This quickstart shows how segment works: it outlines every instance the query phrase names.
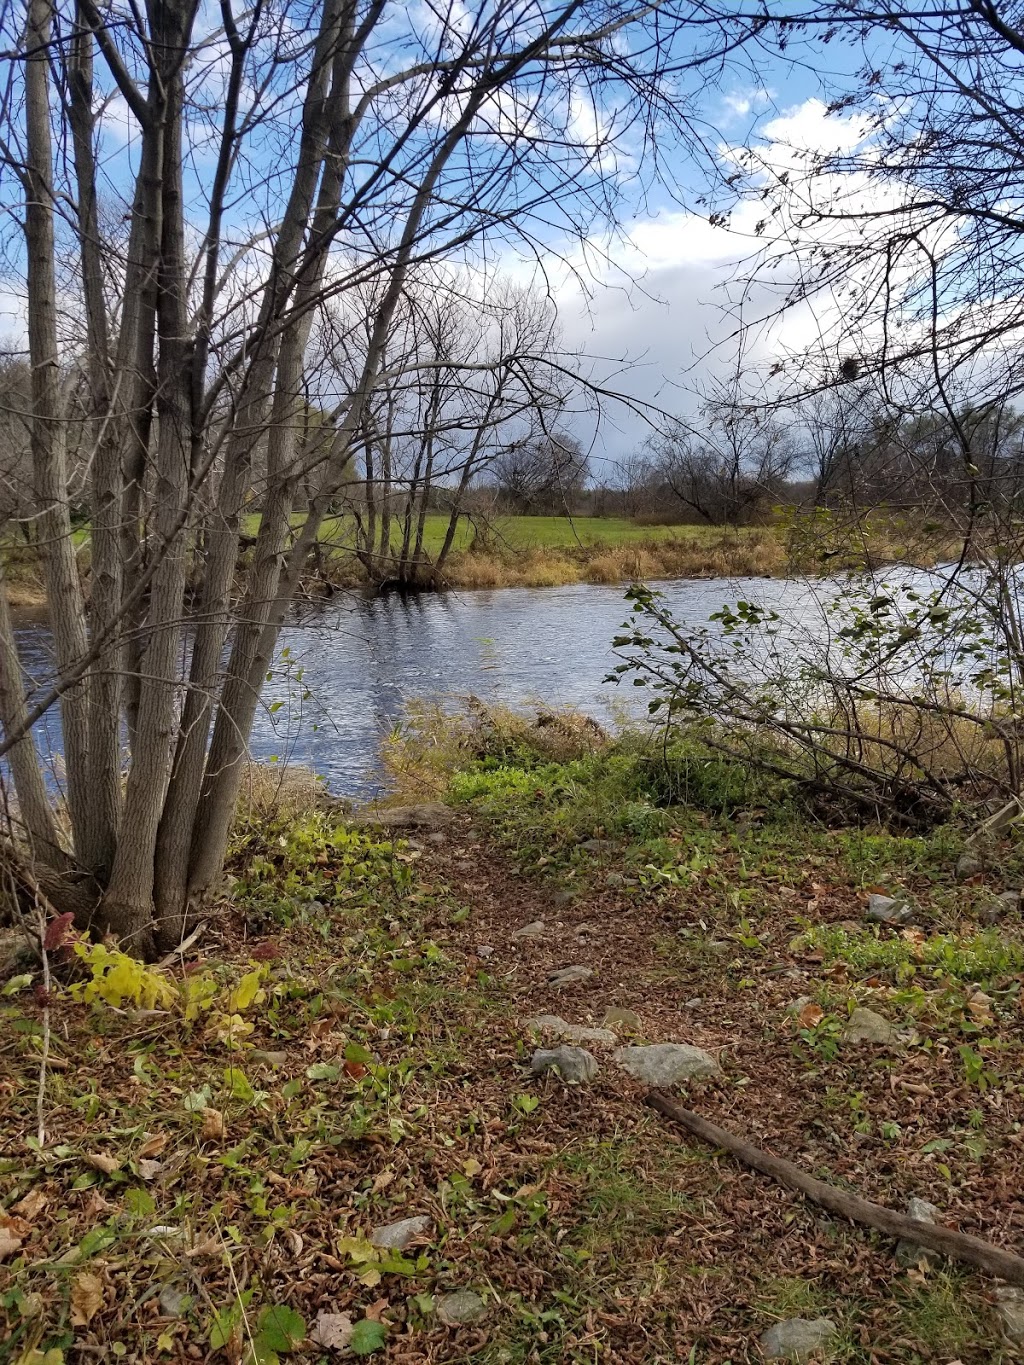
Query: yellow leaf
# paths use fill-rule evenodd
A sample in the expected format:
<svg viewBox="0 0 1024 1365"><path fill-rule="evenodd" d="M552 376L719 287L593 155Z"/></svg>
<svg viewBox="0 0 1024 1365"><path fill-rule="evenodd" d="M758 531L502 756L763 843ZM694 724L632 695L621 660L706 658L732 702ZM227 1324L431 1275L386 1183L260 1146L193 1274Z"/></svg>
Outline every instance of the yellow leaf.
<svg viewBox="0 0 1024 1365"><path fill-rule="evenodd" d="M463 1171L467 1177L472 1177L480 1173L483 1169L481 1163L474 1158L469 1158L463 1164Z"/></svg>
<svg viewBox="0 0 1024 1365"><path fill-rule="evenodd" d="M98 1275L90 1272L82 1272L74 1280L71 1291L71 1321L74 1326L86 1326L104 1305L104 1291L102 1282Z"/></svg>

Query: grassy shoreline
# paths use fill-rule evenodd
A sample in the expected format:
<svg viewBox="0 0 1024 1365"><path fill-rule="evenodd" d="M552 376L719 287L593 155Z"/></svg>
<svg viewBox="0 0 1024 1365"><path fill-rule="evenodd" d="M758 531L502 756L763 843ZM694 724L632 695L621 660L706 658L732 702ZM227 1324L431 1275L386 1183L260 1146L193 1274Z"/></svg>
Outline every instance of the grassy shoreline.
<svg viewBox="0 0 1024 1365"><path fill-rule="evenodd" d="M822 512L811 518L783 518L769 526L732 529L685 525L641 525L621 518L499 517L481 538L467 521L460 524L450 556L441 575L441 586L465 590L511 587L553 587L576 583L612 584L654 580L779 577L792 573L821 575L900 562L928 568L954 553L945 536L917 531L909 519L880 514L865 524L848 525ZM352 549L352 527L345 518L328 518L319 542L319 568L308 576L307 588L366 589L366 576ZM36 549L10 542L2 547L10 606L21 611L45 609L46 596ZM424 544L428 556L436 556L448 525L445 515L428 516ZM88 530L75 532L80 567L87 584L89 565ZM244 530L252 536L258 528L258 517L250 517Z"/></svg>
<svg viewBox="0 0 1024 1365"><path fill-rule="evenodd" d="M668 801L644 750L571 721L480 737L451 770L414 761L403 770L410 790L447 799L392 836L388 822L356 828L286 786L276 808L263 787L232 837L230 890L186 969L166 968L154 1012L125 975L88 997L98 961L82 959L75 987L64 964L49 998L50 1056L41 1108L47 1139L35 1144L43 1002L30 979L0 994L5 1043L0 1052L0 1243L4 1254L0 1337L16 1365L57 1365L114 1355L141 1362L204 1359L223 1365L335 1360L329 1339L383 1362L477 1361L481 1365L755 1364L762 1333L784 1318L831 1318L829 1358L838 1365L917 1365L956 1357L965 1365L1010 1365L1020 1354L1004 1337L994 1285L959 1266L898 1264L890 1241L834 1220L669 1128L643 1107L643 1089L617 1068L611 1043L587 1041L600 1069L592 1084L566 1087L554 1073L530 1074L539 1014L598 1029L609 1006L620 1010L617 1044L686 1043L714 1056L719 1070L686 1086L684 1104L891 1208L919 1194L965 1228L1012 1246L1022 1159L1016 1110L1024 1052L1019 1026L1024 937L1018 912L985 930L983 907L1024 865L1009 839L989 873L964 887L953 880L963 835L952 827L915 840L874 829L829 829L704 766ZM878 885L910 896L921 914L912 932L866 923L865 896ZM870 1008L900 1029L887 1044L854 1043L843 1036L855 1008ZM374 1234L406 1218L423 1219L411 1244L398 1252L374 1245ZM591 975L560 990L551 972L581 963Z"/></svg>

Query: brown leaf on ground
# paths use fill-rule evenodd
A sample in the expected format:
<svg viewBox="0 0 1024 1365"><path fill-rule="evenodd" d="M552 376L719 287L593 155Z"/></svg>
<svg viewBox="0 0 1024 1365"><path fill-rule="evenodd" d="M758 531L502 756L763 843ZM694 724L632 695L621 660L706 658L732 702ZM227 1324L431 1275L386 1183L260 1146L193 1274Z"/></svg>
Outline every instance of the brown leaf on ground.
<svg viewBox="0 0 1024 1365"><path fill-rule="evenodd" d="M153 1158L160 1154L167 1145L168 1137L167 1133L156 1133L148 1136L138 1150L137 1157L141 1159Z"/></svg>
<svg viewBox="0 0 1024 1365"><path fill-rule="evenodd" d="M18 1236L8 1227L0 1226L0 1263L13 1256L22 1247L22 1239Z"/></svg>
<svg viewBox="0 0 1024 1365"><path fill-rule="evenodd" d="M801 1027L809 1029L816 1027L824 1017L825 1013L821 1006L814 1002L810 1002L801 1009L798 1018Z"/></svg>
<svg viewBox="0 0 1024 1365"><path fill-rule="evenodd" d="M74 1326L86 1326L104 1305L104 1286L98 1275L90 1272L81 1272L74 1280L71 1290L71 1321Z"/></svg>
<svg viewBox="0 0 1024 1365"><path fill-rule="evenodd" d="M46 1207L49 1202L48 1196L39 1188L32 1190L19 1201L11 1207L13 1212L23 1219L31 1220L38 1216Z"/></svg>
<svg viewBox="0 0 1024 1365"><path fill-rule="evenodd" d="M317 1345L328 1350L345 1350L349 1345L353 1330L353 1322L350 1314L329 1312L321 1310L318 1314L309 1337Z"/></svg>
<svg viewBox="0 0 1024 1365"><path fill-rule="evenodd" d="M219 1110L209 1107L204 1107L201 1111L203 1121L201 1135L204 1140L222 1140L225 1136L226 1129L223 1115Z"/></svg>
<svg viewBox="0 0 1024 1365"><path fill-rule="evenodd" d="M103 1174L110 1175L121 1169L121 1163L118 1159L102 1153L91 1153L83 1155L82 1160L85 1165Z"/></svg>

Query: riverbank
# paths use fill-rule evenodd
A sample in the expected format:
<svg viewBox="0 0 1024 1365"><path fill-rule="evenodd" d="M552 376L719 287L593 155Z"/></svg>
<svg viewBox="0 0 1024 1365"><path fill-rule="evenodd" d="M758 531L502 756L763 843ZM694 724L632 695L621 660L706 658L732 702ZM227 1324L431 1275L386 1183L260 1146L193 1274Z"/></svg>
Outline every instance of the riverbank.
<svg viewBox="0 0 1024 1365"><path fill-rule="evenodd" d="M869 829L826 829L771 793L702 766L670 801L645 750L608 742L592 724L558 718L479 742L444 786L440 764L406 763L418 806L354 829L295 794L275 811L261 799L232 839L232 891L189 954L188 970L165 969L172 992L137 1010L130 977L89 1003L61 985L49 995L50 1056L38 1099L43 1001L31 980L5 991L0 1241L8 1287L0 1302L11 1358L38 1365L118 1354L137 1359L333 1359L336 1349L402 1362L692 1361L705 1365L761 1361L763 1334L799 1318L823 1324L818 1360L1010 1365L1015 1304L979 1272L901 1252L888 1239L836 1220L679 1132L642 1105L646 1087L622 1066L650 1062L649 1044L698 1050L709 1059L677 1092L689 1107L847 1189L899 1209L914 1195L936 1204L940 1219L1008 1247L1019 1241L1022 924L1004 893L1024 876L1019 849L1006 840L967 884L955 880L964 838L952 827L912 840ZM569 1086L534 1051L579 1040L598 1068ZM868 897L885 889L915 907L911 928L870 922Z"/></svg>
<svg viewBox="0 0 1024 1365"><path fill-rule="evenodd" d="M643 525L621 518L500 517L481 530L467 519L460 523L448 558L436 574L433 569L447 530L447 517L436 513L427 517L424 542L428 562L423 583L430 588L485 589L508 587L555 587L583 583L601 585L660 580L812 576L877 568L893 562L925 568L958 556L959 550L950 536L908 517L879 513L850 522L819 509L813 516L781 516L769 526L733 528L681 525ZM372 588L353 548L353 526L346 517L327 518L303 584L306 594ZM47 605L41 565L35 548L12 542L0 547L10 605L17 610L38 611ZM88 591L89 557L88 530L75 531L79 567ZM250 539L258 530L258 516L248 517L245 530ZM245 549L239 566L243 569L252 549Z"/></svg>

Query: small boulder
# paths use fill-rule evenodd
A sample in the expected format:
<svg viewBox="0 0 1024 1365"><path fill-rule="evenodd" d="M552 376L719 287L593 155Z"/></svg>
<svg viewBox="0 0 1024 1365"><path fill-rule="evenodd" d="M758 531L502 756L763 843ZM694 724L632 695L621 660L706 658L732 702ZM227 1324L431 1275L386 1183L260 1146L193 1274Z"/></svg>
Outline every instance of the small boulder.
<svg viewBox="0 0 1024 1365"><path fill-rule="evenodd" d="M896 1262L903 1268L921 1267L922 1263L929 1267L935 1267L943 1260L939 1253L904 1238L896 1244ZM937 1206L926 1200L916 1197L910 1197L905 1208L908 1216L922 1222L934 1224L938 1221L940 1211Z"/></svg>
<svg viewBox="0 0 1024 1365"><path fill-rule="evenodd" d="M610 1029L620 1033L641 1033L643 1028L641 1019L635 1011L624 1007L610 1006L605 1011L601 1021L601 1026L606 1029Z"/></svg>
<svg viewBox="0 0 1024 1365"><path fill-rule="evenodd" d="M436 829L450 824L454 817L454 812L448 807L440 803L425 803L420 805L400 806L388 808L368 808L355 812L346 822L353 827L382 828L388 830L411 829Z"/></svg>
<svg viewBox="0 0 1024 1365"><path fill-rule="evenodd" d="M985 859L973 850L967 849L960 856L956 864L955 873L957 880L964 882L984 872L987 865Z"/></svg>
<svg viewBox="0 0 1024 1365"><path fill-rule="evenodd" d="M461 1289L442 1296L437 1303L437 1310L440 1320L447 1326L458 1326L473 1323L485 1316L487 1310L486 1305L481 1296L472 1290Z"/></svg>
<svg viewBox="0 0 1024 1365"><path fill-rule="evenodd" d="M819 1356L839 1330L830 1318L810 1319L795 1318L777 1323L761 1336L760 1345L766 1359L805 1362Z"/></svg>
<svg viewBox="0 0 1024 1365"><path fill-rule="evenodd" d="M580 848L586 852L598 854L612 851L616 846L613 840L597 838L591 838L584 841L580 844Z"/></svg>
<svg viewBox="0 0 1024 1365"><path fill-rule="evenodd" d="M594 974L592 969L584 965L575 964L565 968L559 969L551 973L548 978L549 984L557 988L561 988L589 980Z"/></svg>
<svg viewBox="0 0 1024 1365"><path fill-rule="evenodd" d="M876 1044L887 1044L893 1041L896 1036L897 1031L890 1021L874 1011L863 1007L858 1007L853 1010L842 1034L843 1039L848 1042L866 1042Z"/></svg>
<svg viewBox="0 0 1024 1365"><path fill-rule="evenodd" d="M542 1036L554 1038L574 1044L591 1043L614 1045L618 1040L617 1035L610 1030L570 1024L559 1016L551 1015L539 1015L527 1021L527 1028Z"/></svg>
<svg viewBox="0 0 1024 1365"><path fill-rule="evenodd" d="M556 1071L564 1082L570 1085L589 1084L595 1079L599 1071L598 1063L591 1053L582 1048L574 1046L561 1045L553 1049L537 1049L533 1055L530 1068L533 1075L540 1075L548 1071Z"/></svg>
<svg viewBox="0 0 1024 1365"><path fill-rule="evenodd" d="M1012 1342L1024 1342L1024 1290L1010 1286L1001 1286L996 1289L996 1312L999 1319L999 1326L1004 1335Z"/></svg>
<svg viewBox="0 0 1024 1365"><path fill-rule="evenodd" d="M633 1045L620 1048L612 1055L617 1064L633 1078L655 1088L670 1087L692 1079L715 1074L719 1069L714 1059L706 1052L696 1047L672 1043Z"/></svg>
<svg viewBox="0 0 1024 1365"><path fill-rule="evenodd" d="M513 932L511 936L513 940L519 940L542 937L546 930L546 925L544 920L537 920L525 924Z"/></svg>
<svg viewBox="0 0 1024 1365"><path fill-rule="evenodd" d="M893 898L873 892L869 897L865 916L869 921L894 926L906 925L914 918L914 911L905 898Z"/></svg>
<svg viewBox="0 0 1024 1365"><path fill-rule="evenodd" d="M433 1226L431 1217L424 1215L409 1217L374 1229L370 1236L370 1242L375 1247L386 1250L403 1251L416 1241L421 1240L429 1234Z"/></svg>
<svg viewBox="0 0 1024 1365"><path fill-rule="evenodd" d="M1022 898L1020 890L1010 890L989 898L981 906L979 912L979 918L985 925L993 925L1000 922L1005 916L1020 912Z"/></svg>
<svg viewBox="0 0 1024 1365"><path fill-rule="evenodd" d="M274 1050L253 1049L246 1056L251 1062L278 1067L286 1065L288 1061L288 1055L286 1051Z"/></svg>

